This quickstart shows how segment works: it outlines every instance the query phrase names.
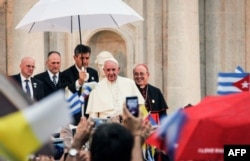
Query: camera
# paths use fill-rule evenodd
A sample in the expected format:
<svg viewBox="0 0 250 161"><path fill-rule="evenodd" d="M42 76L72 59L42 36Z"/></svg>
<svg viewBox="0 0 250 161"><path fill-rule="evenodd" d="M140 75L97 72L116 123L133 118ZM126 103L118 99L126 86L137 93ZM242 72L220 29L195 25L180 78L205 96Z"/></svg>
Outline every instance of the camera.
<svg viewBox="0 0 250 161"><path fill-rule="evenodd" d="M138 117L139 113L138 96L137 98L137 96L133 96L129 97L126 97L126 106L127 108L133 116Z"/></svg>

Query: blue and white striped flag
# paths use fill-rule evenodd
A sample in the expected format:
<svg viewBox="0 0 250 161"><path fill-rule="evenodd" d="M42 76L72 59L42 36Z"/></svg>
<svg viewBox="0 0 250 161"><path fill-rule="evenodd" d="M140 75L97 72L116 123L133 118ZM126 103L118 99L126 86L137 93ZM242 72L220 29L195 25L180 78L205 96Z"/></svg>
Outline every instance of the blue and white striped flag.
<svg viewBox="0 0 250 161"><path fill-rule="evenodd" d="M79 97L77 92L73 94L67 87L65 90L65 93L67 93L66 99L70 104L70 112L73 116L74 115L80 112L81 112L82 105L83 103L81 99L80 101L80 97Z"/></svg>
<svg viewBox="0 0 250 161"><path fill-rule="evenodd" d="M78 92L74 93L72 93L66 86L65 91L65 96L66 100L70 103L70 111L72 115L74 115L85 110L83 110L84 107L85 99L95 87L97 83L98 82L87 82L89 83L84 83L84 84L82 88L82 93L79 97Z"/></svg>
<svg viewBox="0 0 250 161"><path fill-rule="evenodd" d="M245 73L245 72L242 67L238 66L235 68L235 73Z"/></svg>
<svg viewBox="0 0 250 161"><path fill-rule="evenodd" d="M250 78L249 73L245 73L243 69L239 66L237 66L235 70L235 73L219 73L218 76L217 93L217 94L222 95L230 94L235 93L243 92L248 91L250 90Z"/></svg>
<svg viewBox="0 0 250 161"><path fill-rule="evenodd" d="M168 149L168 154L173 157L176 149L178 145L179 139L183 125L185 124L187 119L187 115L186 114L182 108L180 108L170 115L169 115L163 119L162 118L162 123L158 130L158 136L163 138L166 146L166 149Z"/></svg>

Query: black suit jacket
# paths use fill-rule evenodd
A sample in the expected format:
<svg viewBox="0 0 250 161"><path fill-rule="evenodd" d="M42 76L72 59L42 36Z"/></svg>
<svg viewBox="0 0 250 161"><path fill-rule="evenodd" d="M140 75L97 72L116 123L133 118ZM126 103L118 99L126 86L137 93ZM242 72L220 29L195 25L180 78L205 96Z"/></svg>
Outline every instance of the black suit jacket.
<svg viewBox="0 0 250 161"><path fill-rule="evenodd" d="M146 85L148 86L144 88L148 88L146 92L147 97L145 101L146 101L147 106L147 110L153 113L159 113L160 118L165 117L167 113L166 114L166 109L168 109L168 107L163 95L159 88L156 87L149 84ZM140 91L141 93L141 89L137 86Z"/></svg>
<svg viewBox="0 0 250 161"><path fill-rule="evenodd" d="M54 84L51 80L49 75L48 71L47 71L40 73L34 76L34 78L38 79L39 80L43 83L44 93L44 97L48 96L49 95L58 90L63 88L63 85L61 81L61 72L59 72L59 76L58 81L56 87Z"/></svg>
<svg viewBox="0 0 250 161"><path fill-rule="evenodd" d="M68 86L68 87L71 91L73 93L77 92L75 87L75 83L78 78L79 78L79 74L77 69L74 64L73 66L70 67L62 72L61 76L64 88L67 86ZM91 82L95 81L97 82L99 81L98 72L94 69L89 67L88 66L87 71L89 74L89 78L87 82ZM79 94L80 96L80 93Z"/></svg>
<svg viewBox="0 0 250 161"><path fill-rule="evenodd" d="M74 64L72 66L62 72L61 76L61 80L63 83L63 85L64 89L67 85L68 87L72 93L78 92L79 97L81 94L81 89L78 91L76 90L75 85L76 80L79 78L79 74L77 69ZM97 82L99 81L98 72L94 69L89 67L88 66L87 71L89 74L89 78L87 82L91 82L95 81ZM76 126L79 122L82 115L83 114L79 113L74 115L74 123ZM86 113L86 109L88 100L88 96L86 99L85 97L84 112L84 116L87 117L89 116Z"/></svg>
<svg viewBox="0 0 250 161"><path fill-rule="evenodd" d="M38 101L42 99L44 95L43 87L43 83L37 79L36 79L32 77L31 78L31 82L33 91L33 95L34 99ZM13 75L9 76L12 77L20 86L22 89L22 85L21 78L20 74L15 74L17 75Z"/></svg>

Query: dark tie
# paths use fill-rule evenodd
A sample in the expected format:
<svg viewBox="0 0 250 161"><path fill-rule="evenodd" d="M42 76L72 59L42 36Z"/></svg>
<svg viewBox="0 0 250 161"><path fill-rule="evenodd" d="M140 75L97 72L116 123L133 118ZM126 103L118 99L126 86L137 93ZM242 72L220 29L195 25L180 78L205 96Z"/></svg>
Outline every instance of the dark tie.
<svg viewBox="0 0 250 161"><path fill-rule="evenodd" d="M26 90L26 92L31 98L31 94L30 89L28 82L29 84L29 80L25 80L26 84L25 86Z"/></svg>
<svg viewBox="0 0 250 161"><path fill-rule="evenodd" d="M55 75L52 76L52 77L54 85L56 86L57 82L56 80L57 76Z"/></svg>

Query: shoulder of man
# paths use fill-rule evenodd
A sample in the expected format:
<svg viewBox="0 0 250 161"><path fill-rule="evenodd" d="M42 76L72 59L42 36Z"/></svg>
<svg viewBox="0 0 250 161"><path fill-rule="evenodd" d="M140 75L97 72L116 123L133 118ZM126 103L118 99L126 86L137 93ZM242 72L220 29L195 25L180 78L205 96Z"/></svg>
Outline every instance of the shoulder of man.
<svg viewBox="0 0 250 161"><path fill-rule="evenodd" d="M76 67L74 66L76 65L73 65L67 68L60 73L63 75L69 73L71 73L76 70L77 71Z"/></svg>
<svg viewBox="0 0 250 161"><path fill-rule="evenodd" d="M35 75L34 74L34 78L39 79L44 78L44 75L48 72L46 71L44 72L39 73Z"/></svg>
<svg viewBox="0 0 250 161"><path fill-rule="evenodd" d="M148 84L148 88L153 90L157 90L159 91L161 90L157 87L150 84Z"/></svg>
<svg viewBox="0 0 250 161"><path fill-rule="evenodd" d="M14 75L10 75L8 76L14 78L18 76L20 74L12 74Z"/></svg>
<svg viewBox="0 0 250 161"><path fill-rule="evenodd" d="M12 75L8 76L15 80L18 81L20 80L21 82L21 77L20 73Z"/></svg>
<svg viewBox="0 0 250 161"><path fill-rule="evenodd" d="M131 79L126 77L120 76L117 77L118 81L122 82L131 83L135 84L134 80Z"/></svg>
<svg viewBox="0 0 250 161"><path fill-rule="evenodd" d="M42 81L39 80L39 79L32 77L31 76L31 81L37 83L39 85L43 85Z"/></svg>
<svg viewBox="0 0 250 161"><path fill-rule="evenodd" d="M93 69L95 68L89 67L87 69L88 71L98 73L97 70Z"/></svg>

